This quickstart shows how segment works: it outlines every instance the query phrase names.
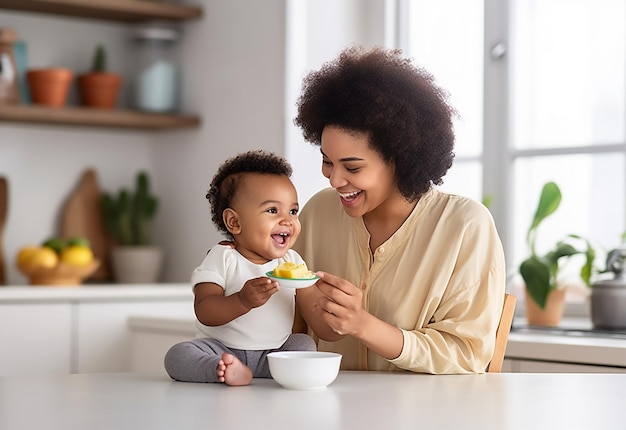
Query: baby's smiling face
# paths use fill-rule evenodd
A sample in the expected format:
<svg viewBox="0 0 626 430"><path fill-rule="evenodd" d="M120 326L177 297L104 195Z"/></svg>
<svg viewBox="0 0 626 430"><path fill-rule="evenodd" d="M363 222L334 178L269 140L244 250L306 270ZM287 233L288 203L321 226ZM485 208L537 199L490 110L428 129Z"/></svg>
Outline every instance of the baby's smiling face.
<svg viewBox="0 0 626 430"><path fill-rule="evenodd" d="M259 264L263 264L270 260L282 257L293 244L299 235L301 228L298 217L299 207L296 189L290 179L284 175L249 173L244 173L238 182L238 189L229 208L224 211L224 222L234 238L237 250L250 261Z"/></svg>

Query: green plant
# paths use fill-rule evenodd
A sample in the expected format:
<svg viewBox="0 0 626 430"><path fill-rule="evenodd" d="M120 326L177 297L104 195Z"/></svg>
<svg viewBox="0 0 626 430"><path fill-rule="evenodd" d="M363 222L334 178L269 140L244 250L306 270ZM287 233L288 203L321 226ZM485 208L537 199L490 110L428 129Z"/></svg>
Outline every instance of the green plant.
<svg viewBox="0 0 626 430"><path fill-rule="evenodd" d="M107 72L107 62L106 51L103 45L98 45L95 50L92 62L92 72Z"/></svg>
<svg viewBox="0 0 626 430"><path fill-rule="evenodd" d="M586 285L590 285L595 255L595 250L589 241L577 235L571 234L556 243L555 247L543 256L538 255L536 248L537 231L540 224L558 209L562 198L560 190L556 183L549 182L544 185L532 222L526 235L526 239L531 255L520 264L519 271L525 283L528 293L541 309L545 308L546 301L550 292L558 288L558 279L561 261L578 254L584 254L586 260L580 271L580 276ZM584 250L577 249L574 245L583 243Z"/></svg>
<svg viewBox="0 0 626 430"><path fill-rule="evenodd" d="M134 193L126 189L121 189L116 196L105 192L102 196L102 208L107 230L116 240L121 245L148 245L150 237L150 225L158 209L158 198L151 194L149 175L145 172L139 172L136 179L136 189Z"/></svg>
<svg viewBox="0 0 626 430"><path fill-rule="evenodd" d="M493 195L489 194L488 195L484 195L482 199L482 204L489 209L491 209L491 207L493 200Z"/></svg>

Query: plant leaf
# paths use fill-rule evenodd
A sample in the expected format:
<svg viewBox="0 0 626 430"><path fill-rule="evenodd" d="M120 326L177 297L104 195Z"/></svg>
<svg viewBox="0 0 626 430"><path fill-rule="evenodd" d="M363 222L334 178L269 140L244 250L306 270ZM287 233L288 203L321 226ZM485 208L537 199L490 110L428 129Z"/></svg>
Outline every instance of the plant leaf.
<svg viewBox="0 0 626 430"><path fill-rule="evenodd" d="M534 256L531 257L522 262L519 269L521 275L524 280L528 293L541 309L545 309L546 300L551 288L550 285L550 263Z"/></svg>
<svg viewBox="0 0 626 430"><path fill-rule="evenodd" d="M557 210L561 201L561 193L557 184L553 182L548 182L543 187L538 206L535 213L531 227L531 229L535 229L543 220Z"/></svg>
<svg viewBox="0 0 626 430"><path fill-rule="evenodd" d="M570 244L561 241L557 243L555 250L551 254L552 258L550 259L555 262L559 260L560 258L565 257L569 257L573 255L580 254L581 252Z"/></svg>

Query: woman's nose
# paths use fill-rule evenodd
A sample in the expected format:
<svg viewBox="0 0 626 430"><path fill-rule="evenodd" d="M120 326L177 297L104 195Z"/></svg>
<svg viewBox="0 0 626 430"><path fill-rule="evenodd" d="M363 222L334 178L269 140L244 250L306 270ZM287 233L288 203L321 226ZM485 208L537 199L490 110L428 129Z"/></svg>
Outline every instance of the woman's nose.
<svg viewBox="0 0 626 430"><path fill-rule="evenodd" d="M346 181L344 176L337 170L339 169L333 169L328 177L331 186L336 189L346 185L347 181Z"/></svg>

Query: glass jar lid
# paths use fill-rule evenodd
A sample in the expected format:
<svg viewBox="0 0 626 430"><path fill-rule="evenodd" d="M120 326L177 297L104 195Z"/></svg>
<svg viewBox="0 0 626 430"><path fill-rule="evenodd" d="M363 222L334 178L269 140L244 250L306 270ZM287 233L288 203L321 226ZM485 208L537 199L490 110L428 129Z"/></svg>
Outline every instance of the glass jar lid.
<svg viewBox="0 0 626 430"><path fill-rule="evenodd" d="M178 39L179 33L176 29L160 27L140 27L135 30L134 35L136 39L141 40L149 40L170 41L174 41Z"/></svg>

